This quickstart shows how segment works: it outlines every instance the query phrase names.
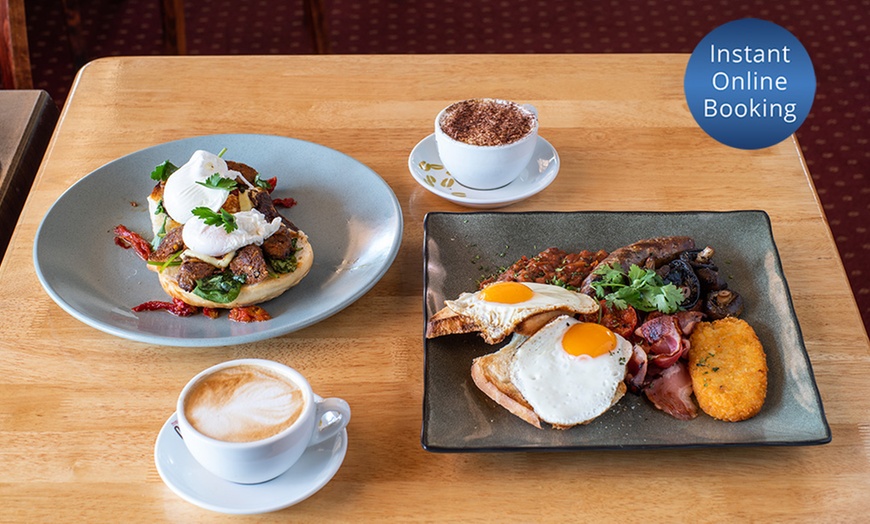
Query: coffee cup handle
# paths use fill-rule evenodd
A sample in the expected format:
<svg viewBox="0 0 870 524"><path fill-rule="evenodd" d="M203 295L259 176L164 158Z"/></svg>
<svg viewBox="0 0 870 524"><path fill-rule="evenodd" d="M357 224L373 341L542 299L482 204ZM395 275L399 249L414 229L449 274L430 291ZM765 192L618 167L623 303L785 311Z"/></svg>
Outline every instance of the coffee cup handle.
<svg viewBox="0 0 870 524"><path fill-rule="evenodd" d="M315 430L309 445L313 445L324 441L335 436L346 427L350 420L351 415L349 405L343 399L337 398L327 398L316 401L316 425Z"/></svg>

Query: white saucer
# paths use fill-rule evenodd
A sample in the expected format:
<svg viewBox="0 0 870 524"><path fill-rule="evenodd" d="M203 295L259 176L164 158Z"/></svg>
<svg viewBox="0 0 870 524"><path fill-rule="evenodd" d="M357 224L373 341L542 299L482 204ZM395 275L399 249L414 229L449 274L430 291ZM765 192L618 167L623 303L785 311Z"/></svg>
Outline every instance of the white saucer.
<svg viewBox="0 0 870 524"><path fill-rule="evenodd" d="M536 194L546 188L557 176L560 166L560 162L558 154L551 144L539 136L532 159L515 181L501 188L490 190L479 190L465 187L458 183L441 165L434 134L425 138L415 146L409 157L408 163L410 171L417 182L429 191L448 200L467 207L478 208L497 208L512 204Z"/></svg>
<svg viewBox="0 0 870 524"><path fill-rule="evenodd" d="M189 453L176 429L177 418L174 412L161 429L155 444L155 462L160 476L171 490L186 501L212 511L234 514L258 514L282 509L302 501L320 490L335 474L343 462L347 449L347 433L346 429L334 437L309 448L292 468L277 478L261 484L247 485L233 483L219 478L204 469Z"/></svg>

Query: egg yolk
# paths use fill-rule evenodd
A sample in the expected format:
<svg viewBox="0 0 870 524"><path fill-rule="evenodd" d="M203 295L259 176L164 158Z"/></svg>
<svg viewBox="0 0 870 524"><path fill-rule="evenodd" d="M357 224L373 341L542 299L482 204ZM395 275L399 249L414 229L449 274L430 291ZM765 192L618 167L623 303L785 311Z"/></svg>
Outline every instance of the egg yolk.
<svg viewBox="0 0 870 524"><path fill-rule="evenodd" d="M534 294L531 288L521 283L515 282L497 282L483 289L480 293L480 298L487 302L492 302L514 304L526 301L532 298Z"/></svg>
<svg viewBox="0 0 870 524"><path fill-rule="evenodd" d="M564 351L574 356L587 355L594 358L605 354L613 350L617 347L617 339L615 334L607 328L599 324L593 323L580 323L571 325L562 337L562 344Z"/></svg>

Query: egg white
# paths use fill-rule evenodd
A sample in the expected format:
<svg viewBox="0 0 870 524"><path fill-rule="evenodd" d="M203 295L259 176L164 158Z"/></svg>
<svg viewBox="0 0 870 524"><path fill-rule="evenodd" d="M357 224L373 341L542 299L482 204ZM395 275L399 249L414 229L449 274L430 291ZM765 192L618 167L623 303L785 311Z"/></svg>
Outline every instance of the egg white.
<svg viewBox="0 0 870 524"><path fill-rule="evenodd" d="M562 338L571 325L579 323L576 319L566 316L560 316L549 323L523 343L517 350L510 367L511 380L540 418L550 424L570 426L587 422L607 411L612 405L620 383L624 380L627 362L631 355L632 348L629 342L617 334L617 347L608 353L594 358L587 355L573 356L562 349Z"/></svg>
<svg viewBox="0 0 870 524"><path fill-rule="evenodd" d="M197 207L206 207L214 211L220 209L230 193L226 190L207 187L197 183L206 181L212 174L217 174L223 178L234 180L241 175L238 171L230 170L223 159L207 151L198 150L191 156L190 160L176 170L165 182L163 193L164 208L169 216L177 222L184 224L193 217L192 210Z"/></svg>
<svg viewBox="0 0 870 524"><path fill-rule="evenodd" d="M192 251L213 257L217 257L236 250L250 244L260 245L280 228L282 221L280 217L276 217L270 222L266 221L265 217L259 210L253 209L232 214L238 228L228 233L223 226L206 225L201 218L196 217L186 223L182 232L182 238L185 246Z"/></svg>
<svg viewBox="0 0 870 524"><path fill-rule="evenodd" d="M576 313L588 314L598 310L598 303L588 295L568 290L554 284L522 283L533 291L533 296L525 301L511 304L485 301L481 297L482 290L472 293L463 293L454 301L445 301L446 306L458 314L471 318L484 332L494 340L500 340L509 335L519 323L535 314L559 309Z"/></svg>

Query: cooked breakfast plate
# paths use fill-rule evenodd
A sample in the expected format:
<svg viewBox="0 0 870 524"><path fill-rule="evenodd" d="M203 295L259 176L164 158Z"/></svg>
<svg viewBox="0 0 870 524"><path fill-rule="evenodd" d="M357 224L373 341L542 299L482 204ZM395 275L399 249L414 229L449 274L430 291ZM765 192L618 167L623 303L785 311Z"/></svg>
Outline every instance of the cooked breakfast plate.
<svg viewBox="0 0 870 524"><path fill-rule="evenodd" d="M480 279L526 255L530 257L552 246L571 251L604 249L608 252L645 238L675 235L691 235L699 246L715 246L720 269L745 300L746 306L741 317L753 326L767 353L767 397L760 413L742 422L723 422L702 414L693 420L681 421L655 408L646 398L629 392L615 406L590 423L565 430L535 428L496 404L475 386L470 371L474 359L498 349L473 333L444 336L425 340L424 394L422 444L426 450L444 452L612 449L822 444L830 441L831 435L773 238L769 218L762 210L727 212L683 212L669 213L629 212L429 213L424 220L424 284L426 321L448 301L477 288Z"/></svg>
<svg viewBox="0 0 870 524"><path fill-rule="evenodd" d="M395 259L401 241L403 220L400 206L390 187L374 171L347 155L321 145L285 137L247 134L202 136L166 143L135 152L102 166L72 185L47 212L35 236L34 263L39 280L52 299L71 315L94 328L131 340L173 346L216 346L254 342L289 333L325 319L356 301L380 280ZM167 160L181 166L199 149L216 153L226 147L226 158L253 166L265 178L277 177L276 198L293 198L297 203L282 213L304 231L315 249L314 265L303 281L279 297L262 304L272 318L263 322L238 323L224 316L214 320L203 316L177 317L164 311L132 312L132 308L147 301L169 301L154 273L130 250L122 249L114 244L113 229L120 224L145 235L152 230L146 198L156 183L148 176L157 165Z"/></svg>

